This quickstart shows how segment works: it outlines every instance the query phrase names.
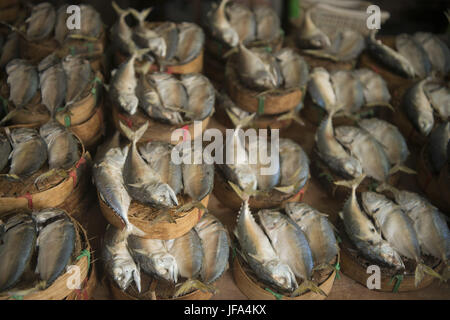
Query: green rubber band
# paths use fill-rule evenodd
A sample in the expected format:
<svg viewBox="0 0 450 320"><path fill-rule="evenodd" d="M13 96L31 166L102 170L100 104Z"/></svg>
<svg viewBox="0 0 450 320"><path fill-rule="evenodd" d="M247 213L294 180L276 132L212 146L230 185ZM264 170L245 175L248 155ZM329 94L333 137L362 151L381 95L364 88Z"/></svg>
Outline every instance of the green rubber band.
<svg viewBox="0 0 450 320"><path fill-rule="evenodd" d="M88 52L91 53L94 51L94 44L90 42L88 42L87 44L86 42L87 49L88 47Z"/></svg>
<svg viewBox="0 0 450 320"><path fill-rule="evenodd" d="M334 267L336 271L336 275L335 278L336 280L340 280L341 276L340 275L340 265L338 261Z"/></svg>
<svg viewBox="0 0 450 320"><path fill-rule="evenodd" d="M265 96L259 96L258 99L258 114L263 114L264 112L264 108Z"/></svg>
<svg viewBox="0 0 450 320"><path fill-rule="evenodd" d="M10 296L11 299L16 300L23 300L24 297L21 295L13 295L15 296Z"/></svg>
<svg viewBox="0 0 450 320"><path fill-rule="evenodd" d="M97 83L101 84L102 82L102 80L98 77L96 75L92 81L93 83Z"/></svg>
<svg viewBox="0 0 450 320"><path fill-rule="evenodd" d="M91 256L90 251L86 249L84 249L84 251L83 249L81 253L76 259L77 261L81 259L82 257L86 256L88 260L88 272L90 267L91 262L90 264Z"/></svg>
<svg viewBox="0 0 450 320"><path fill-rule="evenodd" d="M236 248L234 247L232 247L232 260L233 262L236 257L237 253L236 252Z"/></svg>
<svg viewBox="0 0 450 320"><path fill-rule="evenodd" d="M272 294L277 300L282 300L283 298L283 296L282 295L275 292L268 288L265 288L265 290Z"/></svg>
<svg viewBox="0 0 450 320"><path fill-rule="evenodd" d="M270 53L272 52L272 48L268 46L266 48L265 46L265 51L269 53Z"/></svg>
<svg viewBox="0 0 450 320"><path fill-rule="evenodd" d="M69 115L65 115L64 118L64 122L66 127L70 127L71 125L71 119Z"/></svg>
<svg viewBox="0 0 450 320"><path fill-rule="evenodd" d="M396 275L392 277L389 283L391 285L395 278L396 282L394 286L392 291L393 293L397 293L400 286L404 278L403 275Z"/></svg>
<svg viewBox="0 0 450 320"><path fill-rule="evenodd" d="M76 51L75 47L71 46L70 48L69 46L70 55L75 56L76 55Z"/></svg>
<svg viewBox="0 0 450 320"><path fill-rule="evenodd" d="M289 18L293 19L297 19L299 17L300 13L300 6L299 4L300 0L290 0L288 6Z"/></svg>

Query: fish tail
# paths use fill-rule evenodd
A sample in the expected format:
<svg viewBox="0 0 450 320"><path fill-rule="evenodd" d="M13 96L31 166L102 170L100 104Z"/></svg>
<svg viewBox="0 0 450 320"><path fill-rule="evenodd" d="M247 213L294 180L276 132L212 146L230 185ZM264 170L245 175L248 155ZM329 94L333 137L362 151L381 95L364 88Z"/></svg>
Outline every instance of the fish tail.
<svg viewBox="0 0 450 320"><path fill-rule="evenodd" d="M293 297L298 296L304 293L308 290L317 294L323 295L323 296L327 297L327 294L319 287L313 282L310 280L304 280L300 285L292 294Z"/></svg>
<svg viewBox="0 0 450 320"><path fill-rule="evenodd" d="M144 26L144 22L148 15L149 15L153 8L151 7L150 7L138 12L136 9L132 8L129 9L129 11L138 21L141 26Z"/></svg>
<svg viewBox="0 0 450 320"><path fill-rule="evenodd" d="M120 16L124 15L128 15L130 12L130 10L129 9L125 10L119 7L115 1L112 1L112 6L116 13Z"/></svg>
<svg viewBox="0 0 450 320"><path fill-rule="evenodd" d="M399 191L396 188L384 182L376 188L376 192L390 191L391 193L395 194Z"/></svg>
<svg viewBox="0 0 450 320"><path fill-rule="evenodd" d="M253 113L246 117L242 119L240 119L231 112L231 111L227 109L225 110L229 118L232 122L233 124L236 128L238 127L240 128L249 126L255 117L257 113Z"/></svg>
<svg viewBox="0 0 450 320"><path fill-rule="evenodd" d="M129 59L132 60L137 58L139 59L144 55L151 51L151 49L149 48L142 48L140 49L135 49L131 58Z"/></svg>
<svg viewBox="0 0 450 320"><path fill-rule="evenodd" d="M0 121L0 125L2 125L13 118L14 117L18 114L19 109L17 108L14 109L8 112L8 114Z"/></svg>
<svg viewBox="0 0 450 320"><path fill-rule="evenodd" d="M405 166L402 164L397 164L389 170L389 175L391 175L397 172L404 172L410 174L416 174L418 173L414 170L409 168L410 167Z"/></svg>
<svg viewBox="0 0 450 320"><path fill-rule="evenodd" d="M139 293L141 292L141 283L140 270L139 272L140 267L138 263L137 266L136 270L133 271L133 278L136 285L136 287Z"/></svg>
<svg viewBox="0 0 450 320"><path fill-rule="evenodd" d="M249 201L248 200L251 194L249 190L247 190L247 193L245 190L241 190L237 185L230 181L228 181L228 182L232 188L236 193L239 197L240 198L245 201Z"/></svg>
<svg viewBox="0 0 450 320"><path fill-rule="evenodd" d="M419 264L418 262L415 272L415 286L417 287L423 279L425 275L426 274L439 279L442 281L443 281L443 277L440 275L430 267L421 262Z"/></svg>
<svg viewBox="0 0 450 320"><path fill-rule="evenodd" d="M281 121L284 120L292 120L299 124L300 125L304 126L305 124L303 120L298 114L294 108L293 110L289 112L278 117L277 120Z"/></svg>
<svg viewBox="0 0 450 320"><path fill-rule="evenodd" d="M342 186L349 188L353 190L356 190L357 188L364 179L365 178L365 174L363 174L358 177L352 180L342 180L333 182L337 185Z"/></svg>
<svg viewBox="0 0 450 320"><path fill-rule="evenodd" d="M135 131L132 130L127 126L120 121L119 124L122 131L127 138L129 140L133 143L135 143L140 140L143 135L146 131L148 127L148 121L147 121L139 128Z"/></svg>
<svg viewBox="0 0 450 320"><path fill-rule="evenodd" d="M213 285L207 284L204 283L199 280L193 279L188 279L177 289L174 296L177 297L182 296L189 293L194 290L199 290L203 292L207 292L214 293L217 291Z"/></svg>

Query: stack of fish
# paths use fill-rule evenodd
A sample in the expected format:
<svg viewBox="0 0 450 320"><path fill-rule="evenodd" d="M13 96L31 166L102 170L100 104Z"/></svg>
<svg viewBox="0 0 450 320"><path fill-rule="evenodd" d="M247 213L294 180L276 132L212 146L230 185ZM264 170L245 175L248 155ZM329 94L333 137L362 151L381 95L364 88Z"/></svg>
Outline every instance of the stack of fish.
<svg viewBox="0 0 450 320"><path fill-rule="evenodd" d="M144 21L153 8L148 8L139 12L132 8L122 9L114 2L112 4L119 17L117 21L113 26L111 30L112 43L125 54L132 55L140 49L148 49L148 53L157 61L160 67L185 64L193 60L198 57L203 49L205 38L203 31L200 27L193 23L186 22L180 23L167 22L159 23L154 26L150 26ZM132 28L128 25L125 19L130 13L137 19L138 23L136 27Z"/></svg>
<svg viewBox="0 0 450 320"><path fill-rule="evenodd" d="M335 113L340 112L349 115L353 115L359 112L363 107L378 106L390 106L389 102L391 98L386 83L382 77L376 73L368 69L358 69L350 71L341 70L330 72L321 67L317 67L312 70L308 84L308 91L311 98L314 103L325 110L328 113L333 112Z"/></svg>
<svg viewBox="0 0 450 320"><path fill-rule="evenodd" d="M435 114L436 113L437 117L443 121L448 121L450 117L450 89L448 85L430 77L427 77L417 83L407 90L403 98L403 107L408 117L416 129L424 136L428 136L437 121Z"/></svg>
<svg viewBox="0 0 450 320"><path fill-rule="evenodd" d="M240 247L239 252L244 260L248 263L258 279L269 284L279 292L289 293L293 296L298 296L309 290L319 294L326 295L313 280L314 270L326 268L334 269L332 264L339 250L332 226L326 215L303 203L287 203L283 209L262 209L258 213L260 224L256 222L250 211L247 200L241 206L235 231Z"/></svg>
<svg viewBox="0 0 450 320"><path fill-rule="evenodd" d="M294 194L303 188L310 176L309 169L309 161L308 157L299 144L289 139L280 139L276 146L272 146L268 139L266 145L260 141L263 137L259 137L255 140L250 139L249 143L245 143L243 131L238 127L234 132L233 141L226 144L225 151L226 163L219 166L226 179L239 188L233 188L239 193L244 193L248 195L262 194L266 194L272 190L277 190L283 193L290 194ZM266 157L270 157L269 162Z"/></svg>
<svg viewBox="0 0 450 320"><path fill-rule="evenodd" d="M80 5L80 29L69 29L67 23L70 14L66 13L69 5L63 5L56 10L54 6L48 2L43 2L32 7L31 14L26 20L27 25L26 34L27 39L31 41L41 41L51 37L57 40L61 46L68 39L80 39L95 40L99 38L103 30L103 24L99 13L90 5L84 4Z"/></svg>
<svg viewBox="0 0 450 320"><path fill-rule="evenodd" d="M207 14L208 25L207 26L212 36L231 47L236 47L239 43L251 44L251 42L270 43L280 38L282 34L281 26L279 18L277 14L271 7L262 5L255 5L250 8L240 3L227 0L222 0L218 6L214 6Z"/></svg>
<svg viewBox="0 0 450 320"><path fill-rule="evenodd" d="M169 240L147 239L137 237L109 226L104 239L102 254L104 265L109 275L121 290L126 291L134 280L137 291L141 293L141 270L147 275L158 280L165 281L176 285L177 289L174 295L178 296L186 294L196 289L214 291L212 284L224 273L228 266L229 246L228 233L219 220L210 214L205 214L194 228L184 235L178 238Z"/></svg>
<svg viewBox="0 0 450 320"><path fill-rule="evenodd" d="M438 278L443 278L423 262L423 254L430 255L442 261L448 266L450 254L450 233L443 215L425 199L415 193L398 190L385 184L381 185L377 191L389 190L394 194L395 202L391 200L382 194L375 192L363 192L361 196L364 211L361 209L356 196L355 189L365 176L361 176L352 181L341 181L336 183L352 188L352 196L345 202L343 210L340 215L343 220L345 228L347 234L359 251L367 258L374 261L380 262L401 272L405 269L404 259L410 259L416 263L415 280L416 287L427 273Z"/></svg>
<svg viewBox="0 0 450 320"><path fill-rule="evenodd" d="M172 74L159 72L147 74L143 72L137 78L134 62L138 55L149 50L145 49L136 52L125 62L120 65L117 70L113 70L109 93L113 103L119 106L129 114L133 116L136 112L139 105L149 117L164 122L172 124L181 124L189 121L198 120L202 120L209 116L213 111L215 100L215 93L214 88L208 79L201 74L197 73L183 74L178 78Z"/></svg>
<svg viewBox="0 0 450 320"><path fill-rule="evenodd" d="M367 39L367 43L369 51L376 59L392 70L400 75L410 78L418 77L423 78L427 77L433 72L442 76L446 76L450 70L450 51L446 44L433 34L424 32L418 32L413 35L405 34L397 35L395 39L395 50L385 45L379 40L375 39L376 30L374 30Z"/></svg>
<svg viewBox="0 0 450 320"><path fill-rule="evenodd" d="M54 208L50 208L32 212L32 214L18 213L12 216L4 223L0 221L0 292L8 291L9 296L19 291L21 295L48 288L61 275L65 272L66 268L73 260L75 252L77 238L75 226L63 210Z"/></svg>
<svg viewBox="0 0 450 320"><path fill-rule="evenodd" d="M160 142L151 142L137 146L137 142L146 130L148 122L135 132L121 123L122 130L130 141L130 145L120 149L118 134L97 152L93 173L95 184L100 195L103 200L125 224L128 231L140 232L129 222L128 212L132 199L151 207L168 209L178 206L177 195L182 193L189 196L193 205L200 205L200 201L210 193L213 187L214 171L214 166L203 163L197 164L176 164L172 159L172 154L177 152L171 144Z"/></svg>
<svg viewBox="0 0 450 320"><path fill-rule="evenodd" d="M363 173L379 182L385 182L390 175L400 170L410 173L414 172L403 165L409 154L408 148L404 138L396 127L386 121L375 118L365 119L358 121L358 127L348 126L340 126L334 131L332 121L334 112L331 112L321 124L316 133L315 139L317 152L319 156L332 170L346 178L358 177Z"/></svg>

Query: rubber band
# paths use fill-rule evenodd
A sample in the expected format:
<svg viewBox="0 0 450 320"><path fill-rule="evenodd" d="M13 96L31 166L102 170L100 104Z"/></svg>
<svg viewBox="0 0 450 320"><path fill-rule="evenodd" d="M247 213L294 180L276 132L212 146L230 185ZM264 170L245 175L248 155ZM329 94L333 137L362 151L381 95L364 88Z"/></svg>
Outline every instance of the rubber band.
<svg viewBox="0 0 450 320"><path fill-rule="evenodd" d="M81 258L86 256L88 261L88 273L90 268L91 255L89 250L85 249L83 250L82 250L80 254L76 259L77 261L81 259Z"/></svg>
<svg viewBox="0 0 450 320"><path fill-rule="evenodd" d="M305 192L305 187L303 187L294 197L300 196L299 200L300 202L303 201L303 197Z"/></svg>
<svg viewBox="0 0 450 320"><path fill-rule="evenodd" d="M130 128L132 128L133 125L131 119L130 119L122 114L119 113L119 118L120 118L126 122L126 125Z"/></svg>
<svg viewBox="0 0 450 320"><path fill-rule="evenodd" d="M380 73L379 69L372 65L371 67L373 71L377 73L377 74L381 74Z"/></svg>
<svg viewBox="0 0 450 320"><path fill-rule="evenodd" d="M76 55L76 51L75 47L71 46L70 48L69 46L70 55L75 56Z"/></svg>
<svg viewBox="0 0 450 320"><path fill-rule="evenodd" d="M183 131L183 141L187 141L187 135L189 132L189 127L190 126L186 125L181 128Z"/></svg>
<svg viewBox="0 0 450 320"><path fill-rule="evenodd" d="M270 46L266 46L265 49L266 52L271 53L272 52L272 48Z"/></svg>
<svg viewBox="0 0 450 320"><path fill-rule="evenodd" d="M283 298L283 296L282 295L275 292L268 288L265 288L265 290L272 294L277 300L282 300Z"/></svg>
<svg viewBox="0 0 450 320"><path fill-rule="evenodd" d="M170 67L166 67L166 71L165 72L169 74L173 74L173 69L169 66Z"/></svg>
<svg viewBox="0 0 450 320"><path fill-rule="evenodd" d="M260 115L264 113L264 106L265 100L265 96L259 96L258 99L258 114L260 114Z"/></svg>
<svg viewBox="0 0 450 320"><path fill-rule="evenodd" d="M23 300L24 296L20 295L13 295L15 296L10 296L11 299L16 300Z"/></svg>
<svg viewBox="0 0 450 320"><path fill-rule="evenodd" d="M300 13L300 11L299 0L290 0L289 3L289 8L288 10L289 14L289 18L293 19L297 19L299 17Z"/></svg>
<svg viewBox="0 0 450 320"><path fill-rule="evenodd" d="M19 198L23 198L27 199L28 203L28 208L32 210L33 208L32 194L28 192L27 193L23 195L18 197Z"/></svg>
<svg viewBox="0 0 450 320"><path fill-rule="evenodd" d="M86 159L85 161L84 157L81 157L75 165L75 170L70 171L69 173L69 177L72 177L73 181L73 187L75 188L77 184L77 170L82 164L86 163Z"/></svg>
<svg viewBox="0 0 450 320"><path fill-rule="evenodd" d="M341 279L340 272L340 265L339 260L334 267L334 268L336 272L335 278L336 280L340 280Z"/></svg>
<svg viewBox="0 0 450 320"><path fill-rule="evenodd" d="M400 286L404 278L403 275L396 275L392 277L389 283L390 285L395 280L393 279L397 280L394 286L392 291L393 293L397 293Z"/></svg>
<svg viewBox="0 0 450 320"><path fill-rule="evenodd" d="M71 125L71 119L69 115L65 115L64 118L64 123L66 127L70 127Z"/></svg>

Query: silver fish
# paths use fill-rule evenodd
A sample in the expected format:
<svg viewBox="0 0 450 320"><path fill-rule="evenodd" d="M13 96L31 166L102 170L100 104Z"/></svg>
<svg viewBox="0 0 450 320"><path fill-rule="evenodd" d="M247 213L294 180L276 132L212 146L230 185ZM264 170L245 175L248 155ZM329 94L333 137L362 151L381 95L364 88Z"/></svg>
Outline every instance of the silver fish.
<svg viewBox="0 0 450 320"><path fill-rule="evenodd" d="M69 31L67 27L67 19L69 15L67 12L67 8L70 6L66 4L63 4L63 5L59 7L56 13L55 31L55 35L54 38L60 43L58 44L63 44Z"/></svg>
<svg viewBox="0 0 450 320"><path fill-rule="evenodd" d="M239 36L235 29L232 26L227 18L225 9L227 4L230 0L222 0L220 4L214 12L210 16L210 21L213 35L232 47L236 47L239 43Z"/></svg>
<svg viewBox="0 0 450 320"><path fill-rule="evenodd" d="M211 159L207 160L205 157L202 164L202 153L196 153L192 147L191 152L191 161L187 163L183 162L182 165L183 182L184 188L184 193L190 196L193 201L199 202L209 194L210 194L213 188L214 178L214 165ZM184 157L189 155L183 155Z"/></svg>
<svg viewBox="0 0 450 320"><path fill-rule="evenodd" d="M131 13L129 9L125 10L121 9L113 0L112 5L113 9L115 10L119 18L114 24L111 28L110 32L111 38L113 42L123 53L132 55L131 54L136 51L137 47L133 40L133 32L126 22L125 18Z"/></svg>
<svg viewBox="0 0 450 320"><path fill-rule="evenodd" d="M389 161L392 165L401 164L405 162L409 155L408 147L406 141L400 132L397 127L383 120L376 118L369 118L367 119L363 119L358 122L358 126L366 130L371 135L380 143L388 157Z"/></svg>
<svg viewBox="0 0 450 320"><path fill-rule="evenodd" d="M201 120L205 119L209 115L210 115L214 107L215 101L215 90L208 78L198 73L193 73L189 74L181 75L181 82L186 89L188 97L188 103L186 109L190 112L186 114L187 118L191 120Z"/></svg>
<svg viewBox="0 0 450 320"><path fill-rule="evenodd" d="M39 86L39 76L37 71L35 67L25 60L15 59L7 63L6 70L8 77L7 82L10 88L10 95L9 99L13 102L16 108L21 108L29 103L36 93Z"/></svg>
<svg viewBox="0 0 450 320"><path fill-rule="evenodd" d="M258 6L254 6L253 9L256 21L256 38L259 40L268 41L272 41L276 39L280 36L281 25L280 24L280 20L276 12L269 6L260 5Z"/></svg>
<svg viewBox="0 0 450 320"><path fill-rule="evenodd" d="M130 195L135 199L145 204L148 204L157 207L171 207L179 204L176 195L172 189L168 184L162 182L159 174L148 165L139 154L136 144L148 128L148 122L147 122L135 132L120 122L121 129L131 143L131 147L129 148L123 169L123 173L124 181Z"/></svg>
<svg viewBox="0 0 450 320"><path fill-rule="evenodd" d="M343 106L343 110L349 113L353 113L360 110L364 103L364 97L363 88L361 82L348 71L340 70L331 73L331 82L333 86L336 98L336 102L338 106Z"/></svg>
<svg viewBox="0 0 450 320"><path fill-rule="evenodd" d="M39 4L32 7L31 15L25 21L28 25L26 34L28 39L33 41L37 41L45 39L53 30L55 25L56 17L56 13L54 8L52 4L48 2L44 2Z"/></svg>
<svg viewBox="0 0 450 320"><path fill-rule="evenodd" d="M270 190L279 184L281 177L279 146L275 146L275 150L272 150L272 146L267 137L260 136L255 140L250 140L247 150L250 157L250 165L255 173L256 174L258 190L265 191ZM252 157L257 161L253 162ZM254 158L253 155L257 155Z"/></svg>
<svg viewBox="0 0 450 320"><path fill-rule="evenodd" d="M201 277L203 281L207 284L213 283L224 273L228 266L229 248L229 241L227 232L225 228L217 218L211 214L205 213L200 220L195 226L194 228L201 240L203 249L203 265Z"/></svg>
<svg viewBox="0 0 450 320"><path fill-rule="evenodd" d="M298 225L305 234L312 252L314 263L315 266L326 265L330 263L335 258L338 253L339 249L332 225L329 221L326 214L320 212L305 203L290 202L286 203L284 208L289 217Z"/></svg>
<svg viewBox="0 0 450 320"><path fill-rule="evenodd" d="M53 53L39 63L39 67L38 65L42 99L42 103L46 106L52 118L56 114L57 110L62 106L67 92L67 78L62 65L59 61L56 63L56 57Z"/></svg>
<svg viewBox="0 0 450 320"><path fill-rule="evenodd" d="M282 262L275 251L269 239L261 228L256 222L251 213L248 204L247 200L241 206L237 220L237 225L235 230L235 234L239 242L243 256L247 261L253 270L260 279L282 290L290 291L294 291L298 286L294 273L287 264Z"/></svg>
<svg viewBox="0 0 450 320"><path fill-rule="evenodd" d="M449 143L450 139L450 122L446 122L438 125L431 133L429 139L429 151L431 163L435 171L436 172L440 172L442 168L443 168L447 161L447 147Z"/></svg>
<svg viewBox="0 0 450 320"><path fill-rule="evenodd" d="M165 61L169 61L174 58L177 50L179 38L179 34L176 23L172 22L164 22L154 28L153 31L165 40L166 50L164 57Z"/></svg>
<svg viewBox="0 0 450 320"><path fill-rule="evenodd" d="M447 121L450 119L450 89L448 86L437 83L430 82L425 84L424 89L427 96L433 108L437 113L442 120Z"/></svg>
<svg viewBox="0 0 450 320"><path fill-rule="evenodd" d="M70 30L67 35L81 35L85 37L93 38L98 39L103 29L102 25L103 25L99 12L97 12L93 6L86 4L80 4L80 29Z"/></svg>
<svg viewBox="0 0 450 320"><path fill-rule="evenodd" d="M362 84L365 103L365 105L369 106L380 105L384 105L388 104L391 98L387 85L385 81L381 76L374 72L368 69L364 68L362 69L358 69L353 71L353 73L359 80Z"/></svg>
<svg viewBox="0 0 450 320"><path fill-rule="evenodd" d="M27 128L18 128L11 131L10 137L13 148L13 150L10 155L11 163L9 173L11 175L21 177L27 177L38 171L47 159L47 147L45 141L43 140L35 129Z"/></svg>
<svg viewBox="0 0 450 320"><path fill-rule="evenodd" d="M163 142L158 142L149 142L139 146L139 151L142 157L159 175L162 182L167 184L171 187L175 194L179 194L183 188L182 175L182 166L174 163L171 159L171 154L173 147L171 144Z"/></svg>
<svg viewBox="0 0 450 320"><path fill-rule="evenodd" d="M364 173L368 176L382 182L386 180L390 171L390 162L383 148L377 140L375 139L366 131L356 127L346 126L339 126L335 131L336 139L343 145L351 151L351 154L357 158L361 164Z"/></svg>
<svg viewBox="0 0 450 320"><path fill-rule="evenodd" d="M128 249L127 237L127 233L118 229L111 225L108 225L105 235L103 239L102 257L105 268L106 271L109 275L124 292L134 280L139 293L141 290L141 280L139 268L134 261Z"/></svg>
<svg viewBox="0 0 450 320"><path fill-rule="evenodd" d="M415 70L415 74L422 78L430 74L431 70L431 63L426 52L420 44L410 35L405 34L401 34L396 36L395 43L397 51L408 60Z"/></svg>
<svg viewBox="0 0 450 320"><path fill-rule="evenodd" d="M406 77L412 78L416 76L416 71L408 59L403 56L396 51L385 45L379 40L375 39L376 30L373 30L367 40L367 46L371 54L382 63L396 72Z"/></svg>
<svg viewBox="0 0 450 320"><path fill-rule="evenodd" d="M11 151L11 146L7 137L1 133L0 134L0 173L4 169L8 162Z"/></svg>
<svg viewBox="0 0 450 320"><path fill-rule="evenodd" d="M300 145L289 139L280 139L279 142L280 159L281 173L281 177L279 185L282 187L287 187L291 186L293 187L292 191L294 192L303 188L310 176L309 167L309 158Z"/></svg>
<svg viewBox="0 0 450 320"><path fill-rule="evenodd" d="M304 15L303 23L297 36L297 42L300 48L307 49L320 49L329 47L331 44L329 37L315 25L311 17L310 10L307 10Z"/></svg>
<svg viewBox="0 0 450 320"><path fill-rule="evenodd" d="M308 82L309 78L309 69L308 65L305 60L292 49L290 48L284 48L274 53L279 63L283 79L284 79L284 88L305 88Z"/></svg>
<svg viewBox="0 0 450 320"><path fill-rule="evenodd" d="M67 91L65 99L66 106L69 106L75 102L80 98L92 77L92 70L89 61L85 60L81 58L68 55L63 59L62 64L67 80Z"/></svg>
<svg viewBox="0 0 450 320"><path fill-rule="evenodd" d="M37 234L36 231L35 224L29 215L23 214L16 214L3 225L3 233L0 234L0 292L9 289L18 283L23 274L29 265L34 252Z"/></svg>
<svg viewBox="0 0 450 320"><path fill-rule="evenodd" d="M205 36L203 31L200 27L193 23L184 22L177 25L178 31L178 43L175 55L175 59L181 64L183 64L191 61L199 55L204 45L205 41Z"/></svg>
<svg viewBox="0 0 450 320"><path fill-rule="evenodd" d="M330 75L327 70L321 67L315 67L310 74L308 85L308 91L314 103L329 112L335 108L337 103L337 99L331 81Z"/></svg>
<svg viewBox="0 0 450 320"><path fill-rule="evenodd" d="M40 231L37 239L38 253L36 270L40 278L45 284L45 288L51 285L64 271L67 265L70 263L73 252L75 248L76 234L75 228L72 222L66 217L52 222L51 222L43 227ZM33 216L39 217L40 214L45 214L46 211L61 211L61 209L43 209L42 211L33 213Z"/></svg>
<svg viewBox="0 0 450 320"><path fill-rule="evenodd" d="M14 59L19 58L20 54L19 47L19 35L15 32L11 32L8 36L5 43L3 44L0 55L0 67L2 68L8 64L8 63Z"/></svg>
<svg viewBox="0 0 450 320"><path fill-rule="evenodd" d="M438 72L442 75L446 75L450 70L450 51L446 44L443 42L436 36L430 33L424 32L416 32L413 37L422 47L425 50L430 61L433 69Z"/></svg>
<svg viewBox="0 0 450 320"><path fill-rule="evenodd" d="M226 13L229 18L229 22L232 27L237 33L240 41L247 43L255 40L256 38L257 26L256 17L252 11L246 5L235 2L231 2L226 8Z"/></svg>
<svg viewBox="0 0 450 320"><path fill-rule="evenodd" d="M166 241L157 239L146 239L130 235L128 238L128 244L132 255L144 272L150 275L175 283L177 282L179 273L176 258L171 254L170 254L166 245Z"/></svg>
<svg viewBox="0 0 450 320"><path fill-rule="evenodd" d="M428 82L428 78L420 81L407 90L404 96L403 104L407 115L410 120L418 131L420 131L423 135L427 136L431 131L434 125L433 109L427 97L424 89L424 85Z"/></svg>

